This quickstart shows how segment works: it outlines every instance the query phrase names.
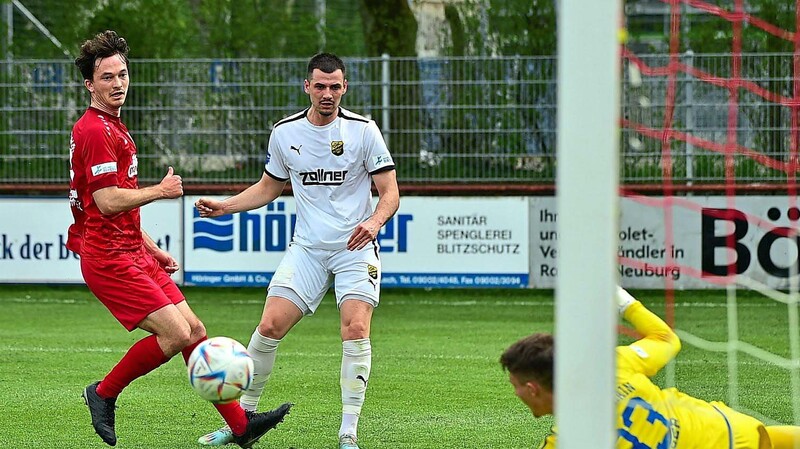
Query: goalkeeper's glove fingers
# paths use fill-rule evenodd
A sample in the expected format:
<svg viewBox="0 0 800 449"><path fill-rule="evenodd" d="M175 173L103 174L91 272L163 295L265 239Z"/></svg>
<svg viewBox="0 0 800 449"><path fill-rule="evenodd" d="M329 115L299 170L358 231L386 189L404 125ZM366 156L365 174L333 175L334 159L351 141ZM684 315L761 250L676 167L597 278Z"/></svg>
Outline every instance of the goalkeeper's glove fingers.
<svg viewBox="0 0 800 449"><path fill-rule="evenodd" d="M631 295L626 290L619 286L617 286L616 291L616 295L619 313L621 316L626 311L628 307L637 300Z"/></svg>

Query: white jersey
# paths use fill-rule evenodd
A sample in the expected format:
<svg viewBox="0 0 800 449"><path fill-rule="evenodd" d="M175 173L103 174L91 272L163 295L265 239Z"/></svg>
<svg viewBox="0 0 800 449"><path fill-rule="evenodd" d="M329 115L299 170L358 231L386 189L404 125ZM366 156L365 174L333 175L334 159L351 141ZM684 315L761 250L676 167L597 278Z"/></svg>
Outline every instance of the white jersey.
<svg viewBox="0 0 800 449"><path fill-rule="evenodd" d="M274 179L285 182L290 179L297 209L297 219L293 241L308 247L336 250L344 248L355 227L372 215L371 175L396 168L376 122L339 107L338 116L332 123L322 126L316 126L310 123L306 117L308 109L290 116L276 123L270 137L265 172Z"/></svg>

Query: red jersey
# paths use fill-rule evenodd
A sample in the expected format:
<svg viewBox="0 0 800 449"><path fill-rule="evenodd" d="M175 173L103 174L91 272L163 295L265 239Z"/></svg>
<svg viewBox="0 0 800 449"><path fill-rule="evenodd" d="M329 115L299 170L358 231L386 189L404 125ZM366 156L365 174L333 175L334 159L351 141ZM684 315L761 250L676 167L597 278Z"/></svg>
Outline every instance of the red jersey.
<svg viewBox="0 0 800 449"><path fill-rule="evenodd" d="M140 248L143 243L139 208L110 215L102 215L93 198L93 192L106 187L115 186L119 188L138 189L138 164L135 144L126 127L119 118L91 106L74 125L70 140L70 187L69 198L74 220L68 231L67 247L82 256L96 257L107 255L112 251L128 251Z"/></svg>

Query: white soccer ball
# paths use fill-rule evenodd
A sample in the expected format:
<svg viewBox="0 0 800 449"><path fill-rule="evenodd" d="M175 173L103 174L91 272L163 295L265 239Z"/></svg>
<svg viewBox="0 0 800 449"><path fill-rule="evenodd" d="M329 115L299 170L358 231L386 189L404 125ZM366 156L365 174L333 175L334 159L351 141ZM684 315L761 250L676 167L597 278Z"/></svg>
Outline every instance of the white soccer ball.
<svg viewBox="0 0 800 449"><path fill-rule="evenodd" d="M190 356L187 366L190 384L202 398L213 403L226 403L238 399L249 387L253 379L254 363L244 346L236 340L226 337L215 337L204 341L195 348Z"/></svg>

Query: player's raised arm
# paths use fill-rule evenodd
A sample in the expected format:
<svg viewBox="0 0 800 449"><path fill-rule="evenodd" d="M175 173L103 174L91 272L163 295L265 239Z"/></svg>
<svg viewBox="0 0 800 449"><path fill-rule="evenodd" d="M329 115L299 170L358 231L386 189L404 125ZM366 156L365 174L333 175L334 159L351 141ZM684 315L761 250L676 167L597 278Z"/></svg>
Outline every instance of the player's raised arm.
<svg viewBox="0 0 800 449"><path fill-rule="evenodd" d="M679 338L666 323L623 289L618 286L617 297L621 315L644 337L630 345L619 349L620 363L624 363L637 372L641 372L649 376L653 376L673 358L677 355L681 347Z"/></svg>
<svg viewBox="0 0 800 449"><path fill-rule="evenodd" d="M173 168L170 166L165 176L159 184L144 188L139 189L121 188L114 186L105 187L97 190L92 194L93 198L102 214L109 215L127 211L150 203L157 200L178 198L183 195L182 177L175 174Z"/></svg>
<svg viewBox="0 0 800 449"><path fill-rule="evenodd" d="M201 198L196 201L195 206L199 212L201 217L216 217L259 208L264 206L278 197L281 193L285 185L285 181L280 181L264 173L259 181L236 195L221 201L205 198Z"/></svg>

